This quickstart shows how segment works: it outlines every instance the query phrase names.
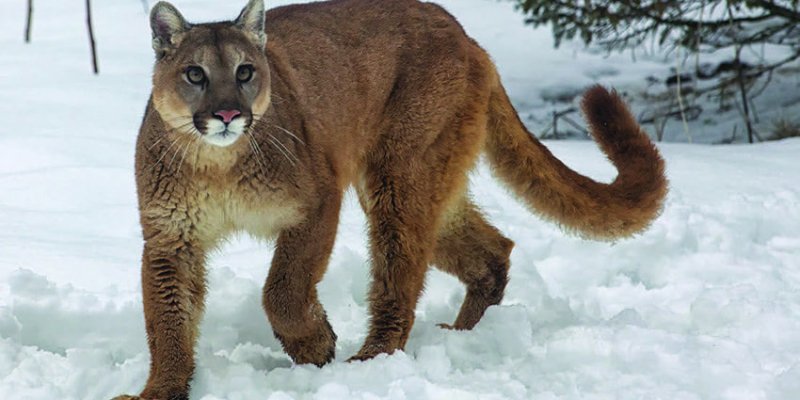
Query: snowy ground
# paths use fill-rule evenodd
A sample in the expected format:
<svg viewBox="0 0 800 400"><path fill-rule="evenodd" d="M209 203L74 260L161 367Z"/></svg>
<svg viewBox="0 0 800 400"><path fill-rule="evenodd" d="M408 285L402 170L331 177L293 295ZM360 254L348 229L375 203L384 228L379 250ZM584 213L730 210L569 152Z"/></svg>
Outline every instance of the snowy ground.
<svg viewBox="0 0 800 400"><path fill-rule="evenodd" d="M344 363L360 346L366 332L367 261L363 216L352 197L347 199L335 252L319 293L339 338L336 362L324 368L292 365L271 333L260 307L259 292L271 254L268 248L246 238L236 239L211 261L209 305L200 340L192 399L616 399L800 399L800 139L752 146L662 145L673 187L663 215L645 235L612 246L569 237L527 213L498 186L482 166L473 177L474 195L495 224L518 244L512 256L512 276L503 305L491 308L474 332L449 332L434 326L454 318L465 290L453 278L432 270L406 352L362 363ZM0 17L0 114L5 119L0 128L0 399L103 399L140 390L146 378L148 361L140 302L139 261L141 241L136 212L132 166L135 135L149 89L151 54L145 16L139 1L94 2L102 75L91 77L81 6L59 0L37 0L33 45L22 45L23 2L3 2ZM594 81L625 85L630 73L665 68L654 60L630 66L628 56L602 56L552 50L548 32L527 29L507 4L478 0L443 1L494 56L518 107L537 107L546 88ZM573 167L598 179L610 179L615 173L592 142L548 142L548 146ZM233 18L240 5L200 0L176 2L189 19ZM527 34L529 47L513 42Z"/></svg>

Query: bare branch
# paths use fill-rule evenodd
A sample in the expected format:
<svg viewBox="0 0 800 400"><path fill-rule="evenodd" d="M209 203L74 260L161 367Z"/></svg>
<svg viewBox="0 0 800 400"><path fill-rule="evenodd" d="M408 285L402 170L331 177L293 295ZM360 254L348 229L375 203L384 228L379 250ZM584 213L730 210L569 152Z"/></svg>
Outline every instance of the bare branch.
<svg viewBox="0 0 800 400"><path fill-rule="evenodd" d="M25 42L30 44L31 36L32 21L33 7L33 0L27 0L27 14L25 32Z"/></svg>
<svg viewBox="0 0 800 400"><path fill-rule="evenodd" d="M99 72L97 60L96 47L93 29L92 22L91 9L91 5L90 0L86 0L86 21L88 29L88 33L90 44L93 70L94 74L98 74Z"/></svg>

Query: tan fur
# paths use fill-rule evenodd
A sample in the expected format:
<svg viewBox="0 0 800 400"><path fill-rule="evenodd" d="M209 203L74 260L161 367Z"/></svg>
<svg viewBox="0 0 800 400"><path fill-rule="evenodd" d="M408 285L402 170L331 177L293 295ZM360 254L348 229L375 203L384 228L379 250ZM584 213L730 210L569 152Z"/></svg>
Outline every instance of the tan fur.
<svg viewBox="0 0 800 400"><path fill-rule="evenodd" d="M573 231L593 238L610 239L628 236L645 228L657 215L666 192L663 161L618 97L597 86L586 93L583 105L596 139L621 173L612 184L597 183L568 169L526 131L510 103L487 54L467 36L453 17L436 5L410 0L340 0L276 8L266 13L268 43L262 52L263 35L231 23L201 24L187 30L173 8L155 6L168 16L160 19L154 8L156 62L152 97L145 114L136 149L136 176L144 240L142 284L152 369L141 399L186 399L194 366L193 349L204 304L206 256L227 236L240 230L265 239L277 238L275 253L264 288L263 305L276 336L295 362L322 365L333 359L336 339L317 297L316 285L322 278L334 243L343 191L354 185L368 220L373 282L369 292L370 329L363 347L352 359L366 359L405 347L428 266L432 264L458 277L469 290L452 329L471 329L488 307L502 301L513 243L487 222L468 196L467 177L484 149L497 175L533 210ZM192 118L231 105L244 109L253 120L245 136L226 148L206 144ZM202 95L182 79L186 66L199 63L208 69L212 84ZM257 78L248 89L221 84L242 61L254 64ZM258 18L241 26L257 26Z"/></svg>
<svg viewBox="0 0 800 400"><path fill-rule="evenodd" d="M525 129L501 86L494 91L489 107L491 117L489 127L492 132L487 143L487 154L494 170L533 211L562 225L565 229L593 239L608 240L627 237L644 230L659 213L668 187L664 172L664 163L656 148L641 129L616 93L611 93L596 85L585 93L582 104L592 134L620 173L611 184L598 183L571 170L557 159Z"/></svg>

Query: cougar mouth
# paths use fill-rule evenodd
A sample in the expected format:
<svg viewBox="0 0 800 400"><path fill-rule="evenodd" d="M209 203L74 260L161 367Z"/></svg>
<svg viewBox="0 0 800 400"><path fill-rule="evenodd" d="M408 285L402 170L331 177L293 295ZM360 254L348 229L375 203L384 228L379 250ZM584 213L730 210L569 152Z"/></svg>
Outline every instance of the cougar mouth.
<svg viewBox="0 0 800 400"><path fill-rule="evenodd" d="M197 128L200 133L203 140L212 145L220 147L226 147L235 143L245 132L248 127L248 124L245 117L237 117L228 122L215 118L210 118L205 121L205 129Z"/></svg>
<svg viewBox="0 0 800 400"><path fill-rule="evenodd" d="M226 147L236 142L240 134L225 130L225 131L211 135L207 135L202 138L208 143L220 147Z"/></svg>

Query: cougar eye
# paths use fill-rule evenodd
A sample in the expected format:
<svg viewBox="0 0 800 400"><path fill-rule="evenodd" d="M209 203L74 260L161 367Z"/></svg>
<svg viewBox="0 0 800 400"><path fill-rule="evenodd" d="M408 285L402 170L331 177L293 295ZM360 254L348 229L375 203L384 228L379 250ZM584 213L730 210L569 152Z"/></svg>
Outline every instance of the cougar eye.
<svg viewBox="0 0 800 400"><path fill-rule="evenodd" d="M236 74L237 81L240 83L245 83L251 80L253 75L254 69L252 65L242 65L238 67Z"/></svg>
<svg viewBox="0 0 800 400"><path fill-rule="evenodd" d="M187 68L186 73L187 80L191 83L197 85L203 84L206 79L205 74L202 68L194 66Z"/></svg>

